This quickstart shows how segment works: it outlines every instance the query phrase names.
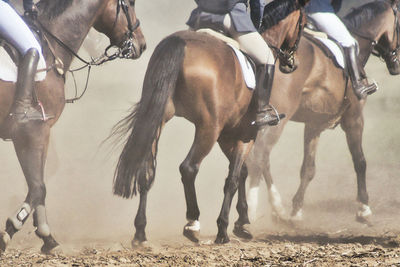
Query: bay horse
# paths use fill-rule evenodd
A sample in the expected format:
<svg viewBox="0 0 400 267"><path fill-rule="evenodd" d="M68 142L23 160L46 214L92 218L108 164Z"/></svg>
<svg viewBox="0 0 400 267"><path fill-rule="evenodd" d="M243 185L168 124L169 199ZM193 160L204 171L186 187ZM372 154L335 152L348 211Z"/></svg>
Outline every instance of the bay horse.
<svg viewBox="0 0 400 267"><path fill-rule="evenodd" d="M217 141L229 162L229 174L225 181L223 205L217 220L218 232L215 242L219 244L229 242L227 231L229 213L233 196L239 187L239 195L244 197L242 202L238 202L237 207L239 218L235 224L235 234L241 237L251 238L251 234L243 226L249 223L245 195L245 182L247 171L243 163L252 145L258 129L250 124L255 118L255 105L252 91L248 89L243 79L241 69L232 49L220 40L206 33L190 31L181 31L168 36L157 45L150 59L144 79L141 99L132 112L116 125L110 137L122 138L126 136L125 145L119 158L114 177L114 194L127 198L133 197L139 190L140 200L135 222L136 233L132 242L133 247L146 241L145 227L146 223L146 208L147 194L155 178L157 147L162 128L173 116L183 117L195 125L194 141L187 156L179 168L184 189L187 209L186 216L188 222L184 228L183 235L193 242L198 242L200 227L199 218L200 212L198 207L195 186L195 179L202 161L208 154ZM265 8L268 12L264 13L263 24L265 30L261 34L266 41L276 47L286 46L292 48L297 42L305 18L302 9L306 1L281 0L273 2Z"/></svg>
<svg viewBox="0 0 400 267"><path fill-rule="evenodd" d="M0 253L4 252L12 236L21 228L29 215L33 210L34 225L37 229L36 234L45 242L41 248L41 253L51 253L59 245L51 234L45 211L45 203L46 189L44 181L44 169L51 127L55 124L62 112L65 104L64 86L65 82L65 73L69 70L73 57L78 57L77 52L89 31L93 27L98 31L105 34L110 39L110 45L117 46L119 50L113 57L122 57L134 59L139 57L145 48L145 41L134 8L135 1L126 2L126 0L99 0L83 1L61 0L42 0L37 4L38 10L37 22L47 41L43 43L43 52L48 68L45 80L36 83L35 87L37 98L49 114L53 114L55 118L44 121L34 121L27 123L15 130L11 131L7 122L10 108L12 104L15 91L15 83L0 81L0 137L4 139L11 139L14 145L16 153L25 177L28 187L28 191L25 201L17 211L9 217L6 223L6 231L0 234Z"/></svg>
<svg viewBox="0 0 400 267"><path fill-rule="evenodd" d="M261 178L264 177L267 185L269 201L272 208L272 212L276 219L285 221L288 219L281 202L280 194L274 185L270 169L270 152L279 139L288 120L304 123L304 156L300 174L301 182L293 201L291 220L301 220L305 190L315 175L315 159L317 146L321 132L328 128L332 128L339 124L346 135L347 143L351 153L357 178L357 183L359 208L356 215L357 221L369 224L368 218L372 214L368 202L368 197L366 183L366 162L362 147L362 136L364 124L363 109L366 101L358 101L353 92L352 87L345 74L344 70L334 64L313 41L303 36L300 42L297 57L299 62L297 70L289 75L276 72L276 87L282 87L273 89L271 100L274 106L288 116L278 126L269 128L259 134L253 150L247 161L249 169L250 181L248 196L248 201L250 217L254 220L258 198L258 189ZM400 73L399 55L400 43L400 28L397 1L375 1L363 5L353 10L343 18L345 23L359 43L359 61L364 67L372 52L384 59L390 74L395 75Z"/></svg>

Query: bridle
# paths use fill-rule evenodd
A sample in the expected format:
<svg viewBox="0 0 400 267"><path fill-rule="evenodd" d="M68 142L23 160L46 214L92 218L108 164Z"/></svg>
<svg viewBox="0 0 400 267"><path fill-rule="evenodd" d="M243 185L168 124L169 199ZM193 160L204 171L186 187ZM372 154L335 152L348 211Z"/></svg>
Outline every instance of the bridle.
<svg viewBox="0 0 400 267"><path fill-rule="evenodd" d="M125 0L118 0L116 16L113 27L114 28L118 19L121 10L121 8L126 18L128 23L128 30L125 34L125 37L120 46L117 52L110 56L108 56L108 50L114 46L110 44L106 49L104 54L109 57L120 58L129 58L137 52L135 47L133 43L134 31L141 25L138 18L133 26L129 12L129 7ZM135 3L135 0L129 0L129 4L133 7Z"/></svg>
<svg viewBox="0 0 400 267"><path fill-rule="evenodd" d="M83 63L84 65L75 69L66 70L71 73L74 79L75 89L75 97L71 99L67 99L65 103L72 103L81 98L87 90L91 67L101 65L106 62L114 60L118 58L129 58L137 52L133 42L134 32L140 25L140 21L136 18L136 23L132 24L129 12L129 7L125 0L117 0L117 9L115 21L113 27L115 27L121 9L126 17L128 25L128 30L125 34L125 38L117 49L113 54L109 54L109 50L116 45L111 45L107 46L103 54L97 58L93 58L89 61L84 59L80 56L72 49L51 32L38 20L35 21L40 25L40 29L45 33L43 36L47 43L52 54L53 54L54 60L53 64L44 71L48 71L55 68L60 75L64 75L64 64L56 55L55 50L52 46L51 43L47 37L48 35L52 39L65 50ZM85 87L79 97L74 75L74 72L85 69L88 68ZM134 6L136 0L129 0L129 5Z"/></svg>
<svg viewBox="0 0 400 267"><path fill-rule="evenodd" d="M387 62L397 63L398 59L398 54L400 50L400 31L398 15L398 10L397 5L392 5L392 11L393 9L395 19L394 20L394 26L395 30L393 32L393 39L391 40L396 40L396 46L393 50L385 51L381 44L377 43L376 44L372 52L374 56L381 57Z"/></svg>
<svg viewBox="0 0 400 267"><path fill-rule="evenodd" d="M295 59L295 52L297 51L301 37L303 29L303 24L302 26L303 20L304 12L302 7L299 8L300 14L300 15L296 25L297 30L298 28L298 33L296 39L294 43L291 47L285 49L279 48L269 44L270 48L274 51L277 57L280 61L280 66L284 66L288 68L286 69L279 68L284 72L287 73L293 72L296 68Z"/></svg>
<svg viewBox="0 0 400 267"><path fill-rule="evenodd" d="M387 51L382 45L378 43L378 41L367 36L359 32L355 29L351 27L349 27L351 33L361 38L370 42L371 46L371 53L375 56L382 59L386 62L390 62L394 63L398 61L398 55L400 52L400 31L398 15L398 8L394 6L396 5L391 5L394 15L395 19L394 20L394 24L393 39L391 40L396 40L396 47L392 50Z"/></svg>

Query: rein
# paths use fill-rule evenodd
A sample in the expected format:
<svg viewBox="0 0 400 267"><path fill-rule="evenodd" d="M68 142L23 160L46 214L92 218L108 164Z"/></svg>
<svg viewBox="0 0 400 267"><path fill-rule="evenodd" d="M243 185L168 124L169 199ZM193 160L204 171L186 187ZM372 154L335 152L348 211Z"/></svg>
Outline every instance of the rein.
<svg viewBox="0 0 400 267"><path fill-rule="evenodd" d="M40 21L37 21L41 28L46 33L45 38L48 44L49 48L55 59L54 63L47 69L44 71L48 71L55 67L57 71L60 75L64 75L63 62L56 56L55 51L48 39L47 36L49 36L59 45L71 55L81 61L84 65L76 69L66 70L71 73L74 81L75 91L75 97L65 100L66 103L73 103L78 100L81 99L87 90L88 86L91 68L93 66L99 66L107 62L120 58L130 58L136 51L133 42L134 31L140 26L140 22L137 18L135 25L132 24L129 13L129 7L125 0L118 0L116 19L116 21L122 8L128 23L128 32L125 34L126 38L114 54L109 55L108 52L114 45L107 46L103 54L97 58L93 58L89 61L85 60L45 27ZM77 86L74 72L85 69L88 68L85 86L80 96L78 96ZM135 1L134 0L130 0L130 4L134 5ZM115 21L114 26L115 28L116 23Z"/></svg>

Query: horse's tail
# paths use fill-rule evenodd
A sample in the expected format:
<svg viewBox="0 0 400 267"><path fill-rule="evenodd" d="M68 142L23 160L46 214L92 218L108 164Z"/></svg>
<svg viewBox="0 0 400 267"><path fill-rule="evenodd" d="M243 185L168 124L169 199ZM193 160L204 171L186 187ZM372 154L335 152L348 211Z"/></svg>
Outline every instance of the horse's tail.
<svg viewBox="0 0 400 267"><path fill-rule="evenodd" d="M157 147L167 100L174 92L179 73L183 63L185 44L183 39L176 36L170 36L160 42L158 46L154 50L147 68L143 85L141 100L135 107L132 113L118 123L114 128L113 135L117 133L122 134L130 133L126 139L126 143L120 156L118 162L114 175L114 194L127 198L131 197L137 193L137 186L141 190L145 187L150 188L155 176Z"/></svg>

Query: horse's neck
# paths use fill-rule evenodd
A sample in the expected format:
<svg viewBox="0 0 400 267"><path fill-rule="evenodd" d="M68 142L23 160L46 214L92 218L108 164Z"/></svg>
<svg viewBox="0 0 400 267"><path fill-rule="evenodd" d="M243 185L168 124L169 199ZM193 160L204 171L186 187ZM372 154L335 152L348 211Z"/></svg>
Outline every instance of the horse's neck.
<svg viewBox="0 0 400 267"><path fill-rule="evenodd" d="M73 5L61 14L55 18L50 20L46 18L40 17L38 19L45 28L76 53L79 49L93 24L96 14L102 3L102 1L96 0L91 0L82 5L82 1L74 1ZM65 68L68 69L74 57L64 48L57 44L57 42L51 37L47 38L54 50L55 56L63 62Z"/></svg>

